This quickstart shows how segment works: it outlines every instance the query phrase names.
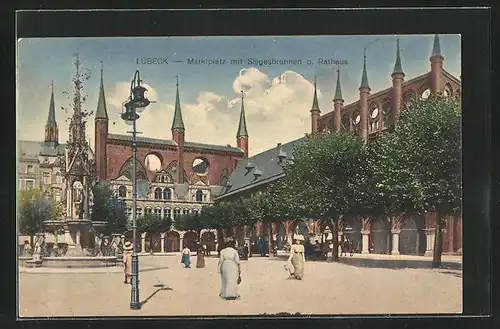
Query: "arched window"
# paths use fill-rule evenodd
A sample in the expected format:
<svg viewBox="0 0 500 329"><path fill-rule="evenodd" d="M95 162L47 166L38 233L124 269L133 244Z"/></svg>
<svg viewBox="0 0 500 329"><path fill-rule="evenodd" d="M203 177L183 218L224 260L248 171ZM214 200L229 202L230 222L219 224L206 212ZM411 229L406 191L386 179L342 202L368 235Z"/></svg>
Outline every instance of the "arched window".
<svg viewBox="0 0 500 329"><path fill-rule="evenodd" d="M172 182L172 178L168 175L164 175L163 177L163 181L166 183L170 183Z"/></svg>
<svg viewBox="0 0 500 329"><path fill-rule="evenodd" d="M348 131L350 130L350 120L348 112L344 113L342 121L342 126L343 130Z"/></svg>
<svg viewBox="0 0 500 329"><path fill-rule="evenodd" d="M421 100L427 100L431 93L430 89L426 86L422 86L419 92L419 96Z"/></svg>
<svg viewBox="0 0 500 329"><path fill-rule="evenodd" d="M377 104L373 103L370 106L370 132L375 132L379 130L379 109Z"/></svg>
<svg viewBox="0 0 500 329"><path fill-rule="evenodd" d="M146 207L145 212L147 214L152 214L152 208L150 207Z"/></svg>
<svg viewBox="0 0 500 329"><path fill-rule="evenodd" d="M171 189L169 188L165 188L163 191L163 199L167 200L171 200L172 195L171 194Z"/></svg>
<svg viewBox="0 0 500 329"><path fill-rule="evenodd" d="M416 97L414 93L410 91L405 94L403 98L404 105L407 109L409 107L416 102Z"/></svg>
<svg viewBox="0 0 500 329"><path fill-rule="evenodd" d="M382 111L382 128L385 128L383 129L390 127L390 123L391 113L392 108L391 103L387 102L385 103L384 103Z"/></svg>
<svg viewBox="0 0 500 329"><path fill-rule="evenodd" d="M203 192L201 190L197 190L196 193L196 201L198 202L202 202L203 200Z"/></svg>
<svg viewBox="0 0 500 329"><path fill-rule="evenodd" d="M356 109L353 113L352 117L351 117L353 129L356 133L359 133L360 129L360 118L361 120L360 112L357 110Z"/></svg>
<svg viewBox="0 0 500 329"><path fill-rule="evenodd" d="M142 213L142 208L136 208L136 217L140 217Z"/></svg>
<svg viewBox="0 0 500 329"><path fill-rule="evenodd" d="M173 216L175 220L176 219L180 217L181 211L180 209L176 208L175 210L174 208L174 212Z"/></svg>
<svg viewBox="0 0 500 329"><path fill-rule="evenodd" d="M171 209L169 208L164 208L163 210L163 214L164 218L172 218L171 211Z"/></svg>
<svg viewBox="0 0 500 329"><path fill-rule="evenodd" d="M160 216L161 216L161 211L162 213L161 208L155 208L155 215Z"/></svg>
<svg viewBox="0 0 500 329"><path fill-rule="evenodd" d="M125 198L127 194L127 190L125 186L121 185L118 189L118 193L120 198Z"/></svg>
<svg viewBox="0 0 500 329"><path fill-rule="evenodd" d="M194 209L193 212L193 214L197 215L199 212L199 210L198 209Z"/></svg>
<svg viewBox="0 0 500 329"><path fill-rule="evenodd" d="M158 187L156 188L155 188L154 192L154 196L156 200L162 199L162 189Z"/></svg>

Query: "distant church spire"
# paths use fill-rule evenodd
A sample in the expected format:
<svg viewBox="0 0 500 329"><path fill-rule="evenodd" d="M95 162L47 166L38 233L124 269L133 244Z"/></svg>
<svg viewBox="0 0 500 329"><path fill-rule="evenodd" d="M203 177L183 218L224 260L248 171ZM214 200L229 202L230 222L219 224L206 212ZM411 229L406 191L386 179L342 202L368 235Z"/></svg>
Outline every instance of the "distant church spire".
<svg viewBox="0 0 500 329"><path fill-rule="evenodd" d="M176 76L177 81L176 82L176 89L177 87L174 115L172 126L172 130L176 130L175 129L184 131L185 129L182 116L180 103L179 90L179 85L178 76Z"/></svg>
<svg viewBox="0 0 500 329"><path fill-rule="evenodd" d="M434 40L433 48L432 52L431 57L437 56L438 57L443 57L441 53L440 43L438 34L436 34Z"/></svg>
<svg viewBox="0 0 500 329"><path fill-rule="evenodd" d="M51 96L50 100L48 117L47 124L56 124L55 114L54 95L54 84L52 79L51 86Z"/></svg>
<svg viewBox="0 0 500 329"><path fill-rule="evenodd" d="M50 143L54 148L58 142L58 128L55 116L54 90L54 84L52 80L51 85L51 96L49 105L49 109L47 122L45 128L45 140L44 138L45 143Z"/></svg>
<svg viewBox="0 0 500 329"><path fill-rule="evenodd" d="M236 138L243 137L248 137L248 133L247 131L245 114L244 103L244 94L242 90L241 93L241 107L239 123L237 134Z"/></svg>
<svg viewBox="0 0 500 329"><path fill-rule="evenodd" d="M100 88L99 92L98 103L95 118L96 119L100 118L101 119L108 119L106 104L104 88L103 79L103 63L101 60L101 73Z"/></svg>

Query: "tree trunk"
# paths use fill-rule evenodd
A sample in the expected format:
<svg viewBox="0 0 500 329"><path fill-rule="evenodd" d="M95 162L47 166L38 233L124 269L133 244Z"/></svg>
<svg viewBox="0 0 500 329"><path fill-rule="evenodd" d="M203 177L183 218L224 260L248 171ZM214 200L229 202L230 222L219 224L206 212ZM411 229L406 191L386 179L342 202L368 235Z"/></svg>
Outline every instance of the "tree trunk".
<svg viewBox="0 0 500 329"><path fill-rule="evenodd" d="M272 258L274 255L273 248L273 244L272 227L272 222L271 220L267 220L268 238L269 239L268 246L268 250L269 258Z"/></svg>
<svg viewBox="0 0 500 329"><path fill-rule="evenodd" d="M331 216L330 219L330 223L332 234L332 261L337 262L339 261L338 244L338 216Z"/></svg>
<svg viewBox="0 0 500 329"><path fill-rule="evenodd" d="M437 217L436 225L435 240L434 244L433 257L433 262L432 264L433 268L439 268L441 265L442 247L443 235L442 237L443 222L442 215L440 212L436 212L436 219Z"/></svg>

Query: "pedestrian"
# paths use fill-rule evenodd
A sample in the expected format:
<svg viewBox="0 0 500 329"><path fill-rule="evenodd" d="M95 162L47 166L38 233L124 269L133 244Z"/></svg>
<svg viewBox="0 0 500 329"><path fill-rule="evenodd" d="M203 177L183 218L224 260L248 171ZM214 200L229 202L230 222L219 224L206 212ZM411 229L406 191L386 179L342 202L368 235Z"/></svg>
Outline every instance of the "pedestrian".
<svg viewBox="0 0 500 329"><path fill-rule="evenodd" d="M124 244L123 251L123 255L124 273L125 278L123 283L127 284L131 283L132 269L132 251L133 247L132 242L128 241Z"/></svg>
<svg viewBox="0 0 500 329"><path fill-rule="evenodd" d="M197 253L197 262L196 267L199 268L204 268L205 266L205 258L204 260L205 254L205 250L206 246L204 244L203 246L199 246Z"/></svg>
<svg viewBox="0 0 500 329"><path fill-rule="evenodd" d="M304 273L305 255L305 251L304 247L301 243L304 239L303 235L295 235L294 239L295 243L291 247L290 251L290 255L288 261L293 267L293 273L291 273L295 279L302 280Z"/></svg>
<svg viewBox="0 0 500 329"><path fill-rule="evenodd" d="M218 265L218 272L221 276L221 290L219 296L224 299L231 300L238 299L240 296L238 292L238 285L241 281L241 276L240 261L238 253L235 247L235 240L231 240L226 243L226 247L221 251L219 260Z"/></svg>
<svg viewBox="0 0 500 329"><path fill-rule="evenodd" d="M190 268L191 263L190 260L190 253L191 253L190 249L186 245L182 251L181 252L182 256L181 261L181 263L185 265L183 266L186 268Z"/></svg>
<svg viewBox="0 0 500 329"><path fill-rule="evenodd" d="M210 256L210 251L207 245L208 244L203 244L203 251L205 256Z"/></svg>

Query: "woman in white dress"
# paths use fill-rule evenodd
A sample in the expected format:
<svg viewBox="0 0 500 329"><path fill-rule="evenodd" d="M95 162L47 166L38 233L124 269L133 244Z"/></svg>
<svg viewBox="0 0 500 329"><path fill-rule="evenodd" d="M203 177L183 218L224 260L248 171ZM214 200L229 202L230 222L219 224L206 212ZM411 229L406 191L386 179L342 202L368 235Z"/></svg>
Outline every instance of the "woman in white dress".
<svg viewBox="0 0 500 329"><path fill-rule="evenodd" d="M238 285L241 280L240 277L241 272L240 267L240 262L238 253L235 247L235 241L228 241L225 248L221 250L218 265L218 271L221 276L221 291L219 296L227 300L231 300L236 299L240 297L238 291Z"/></svg>
<svg viewBox="0 0 500 329"><path fill-rule="evenodd" d="M293 267L293 273L290 273L295 279L302 280L304 274L305 252L304 247L301 243L305 238L301 235L295 235L294 240L295 238L295 243L291 246L290 251L290 255L288 259L288 263L290 263Z"/></svg>

